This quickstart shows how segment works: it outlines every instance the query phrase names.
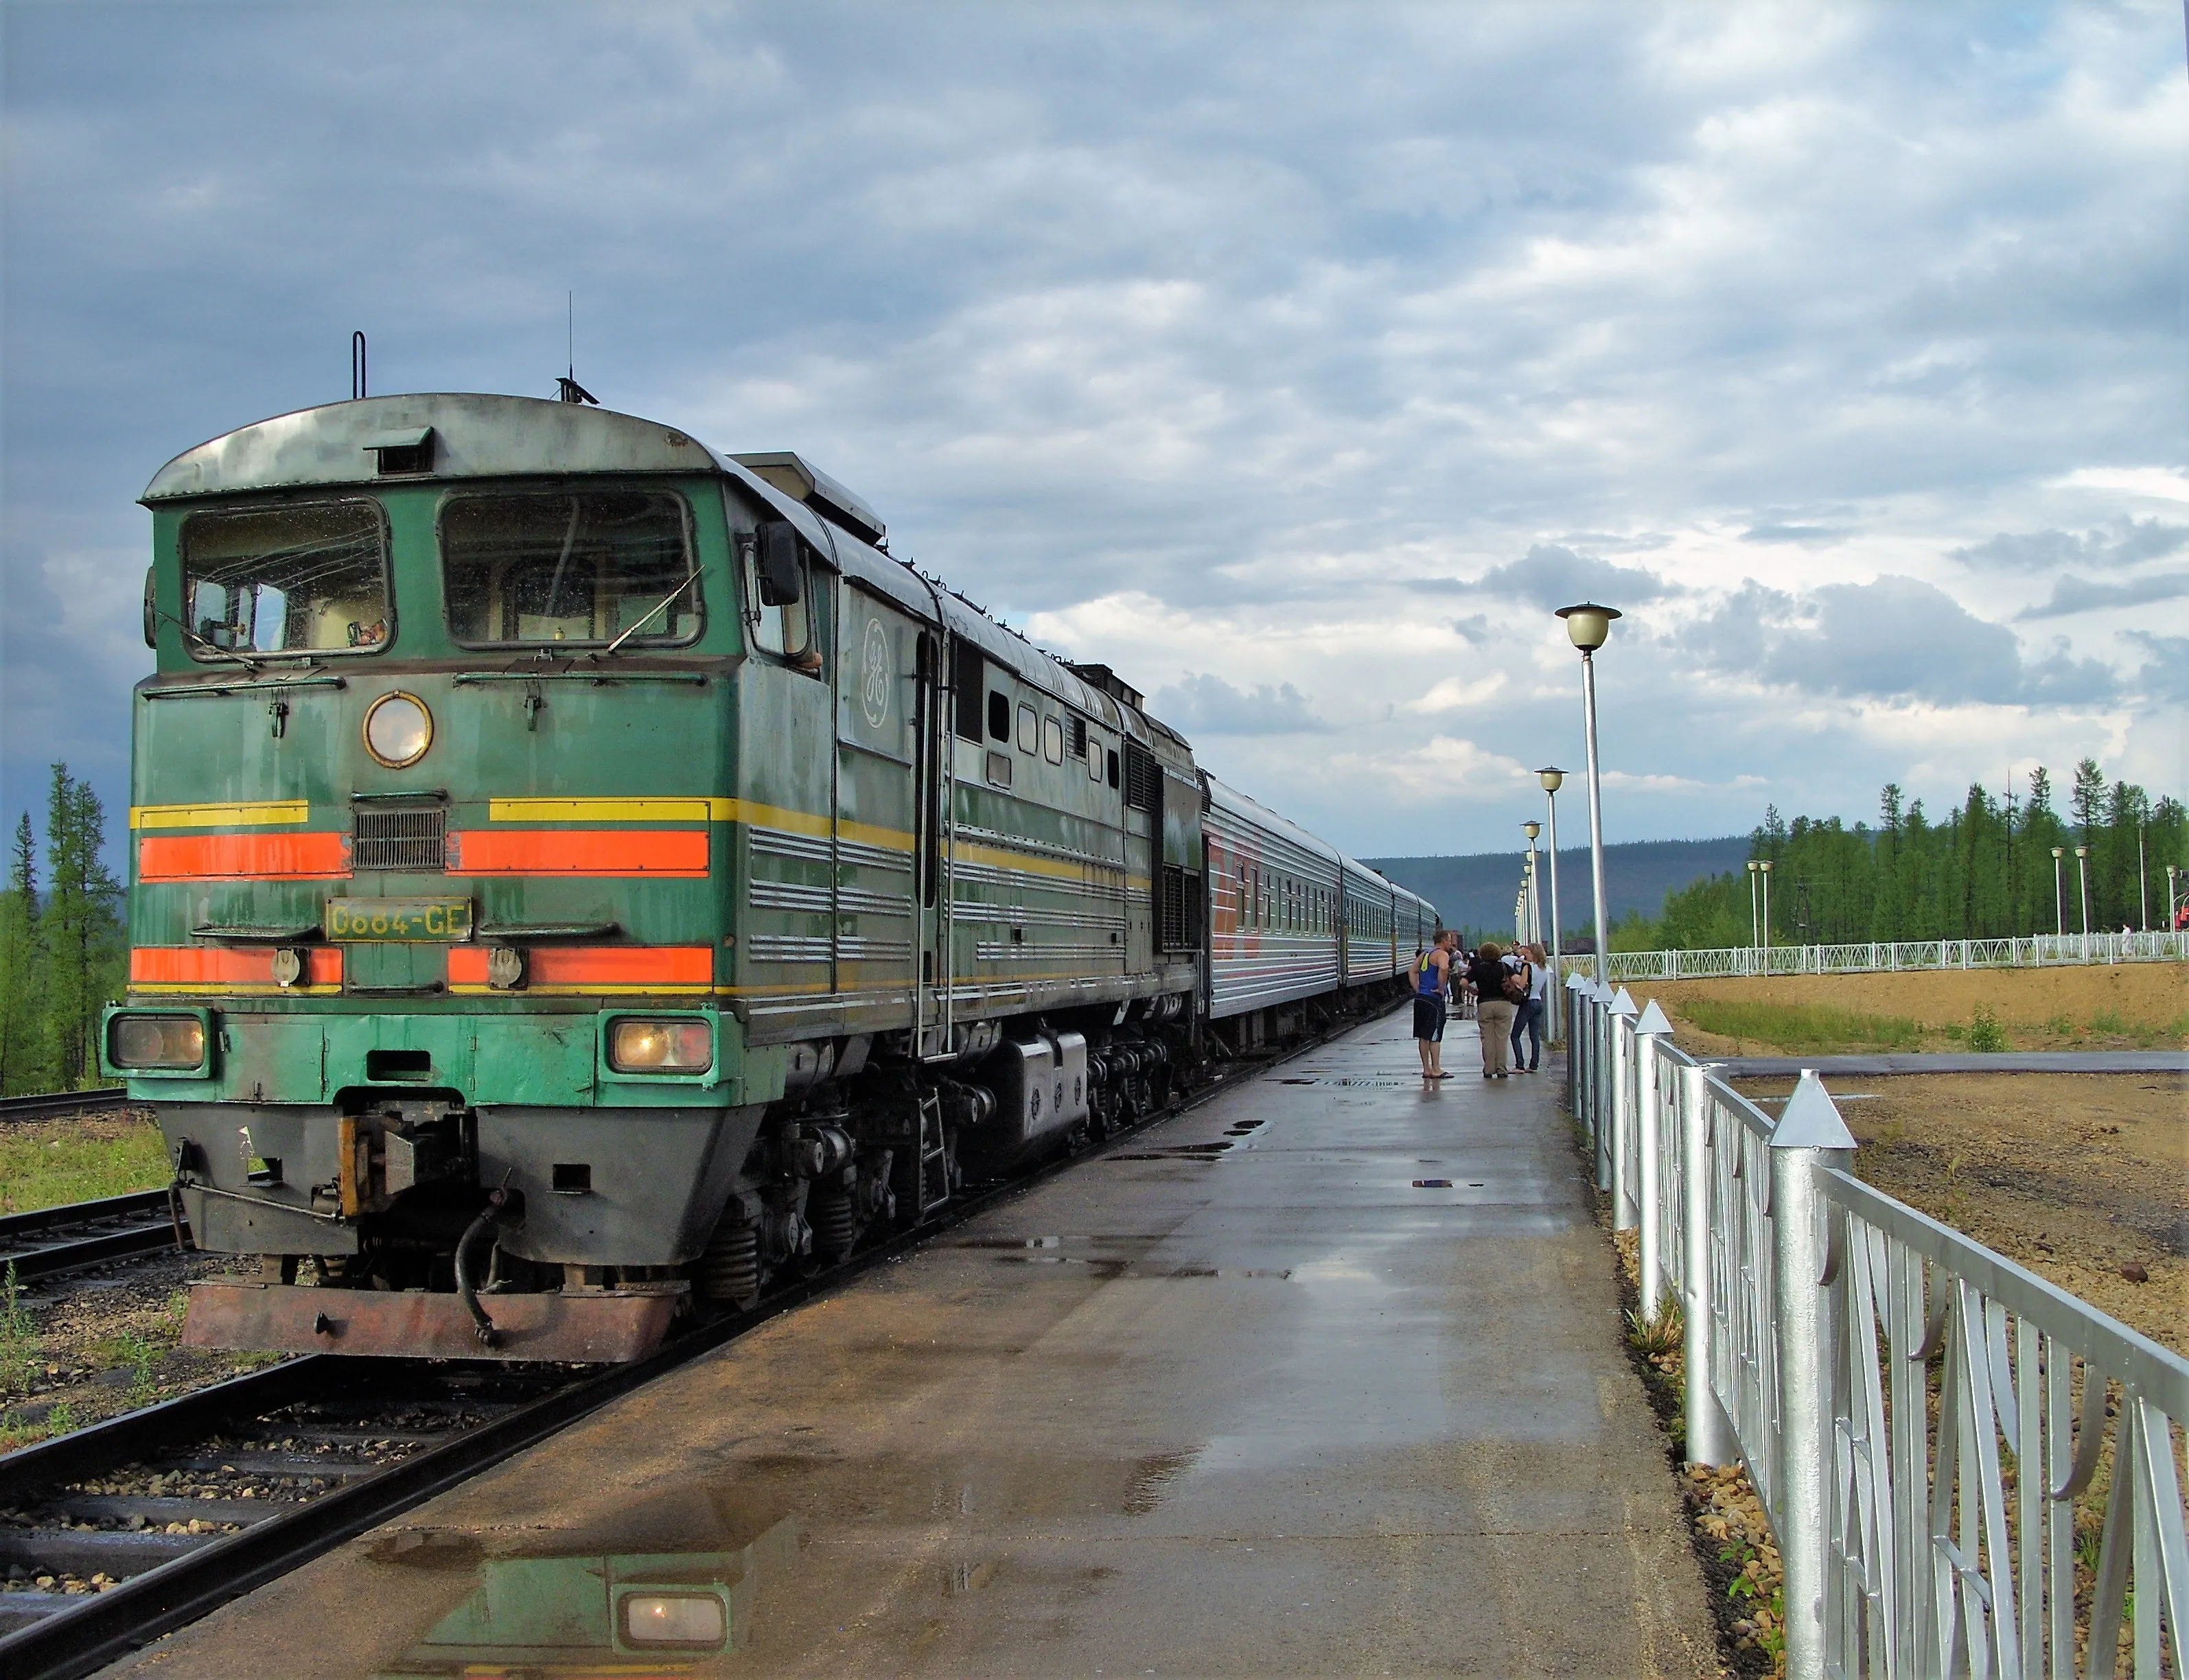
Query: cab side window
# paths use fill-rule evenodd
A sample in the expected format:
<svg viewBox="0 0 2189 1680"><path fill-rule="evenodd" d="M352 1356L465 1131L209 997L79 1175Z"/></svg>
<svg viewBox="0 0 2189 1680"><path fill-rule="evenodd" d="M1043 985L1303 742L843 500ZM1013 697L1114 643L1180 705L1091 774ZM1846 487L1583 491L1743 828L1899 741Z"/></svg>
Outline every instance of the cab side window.
<svg viewBox="0 0 2189 1680"><path fill-rule="evenodd" d="M802 669L817 668L820 662L815 645L812 568L803 544L787 524L772 529L764 524L759 530L738 535L744 619L749 639L755 649L779 656Z"/></svg>

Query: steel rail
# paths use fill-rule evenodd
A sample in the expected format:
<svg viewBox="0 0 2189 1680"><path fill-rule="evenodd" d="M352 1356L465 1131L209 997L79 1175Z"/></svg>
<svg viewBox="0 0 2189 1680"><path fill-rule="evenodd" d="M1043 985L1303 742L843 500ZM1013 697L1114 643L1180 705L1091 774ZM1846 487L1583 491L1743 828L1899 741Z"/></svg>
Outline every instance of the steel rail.
<svg viewBox="0 0 2189 1680"><path fill-rule="evenodd" d="M1117 1128L1095 1147L1057 1157L1015 1178L967 1193L932 1218L811 1278L797 1281L746 1310L692 1329L647 1358L584 1379L449 1440L136 1575L103 1592L81 1598L0 1639L0 1680L77 1680L530 1447L618 1398L931 1241L937 1236L1088 1161L1101 1159L1151 1125L1183 1116L1241 1083L1240 1070L1222 1072L1205 1087ZM309 1355L0 1458L0 1505L20 1506L40 1489L85 1477L216 1428L220 1423L310 1398L319 1385L358 1363L336 1355ZM1320 1047L1338 1032L1389 1012L1387 1008L1343 1021L1251 1068L1258 1076Z"/></svg>
<svg viewBox="0 0 2189 1680"><path fill-rule="evenodd" d="M178 1236L188 1234L187 1221L178 1226L167 1190L155 1190L0 1216L0 1268L12 1267L19 1281L41 1278L110 1261L133 1258L177 1246ZM88 1236L46 1235L118 1220L135 1220L121 1229L101 1230Z"/></svg>
<svg viewBox="0 0 2189 1680"><path fill-rule="evenodd" d="M0 1098L0 1123L39 1119L60 1115L109 1112L131 1106L131 1095L124 1086L65 1092L41 1093Z"/></svg>

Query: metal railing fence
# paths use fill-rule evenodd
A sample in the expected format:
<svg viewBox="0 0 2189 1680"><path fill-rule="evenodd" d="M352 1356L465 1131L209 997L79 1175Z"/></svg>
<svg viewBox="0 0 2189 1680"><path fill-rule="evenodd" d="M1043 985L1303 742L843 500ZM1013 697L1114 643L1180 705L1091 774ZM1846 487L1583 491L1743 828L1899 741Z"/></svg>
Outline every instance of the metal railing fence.
<svg viewBox="0 0 2189 1680"><path fill-rule="evenodd" d="M2189 1519L2181 1496L2189 1362L1967 1236L1879 1192L1852 1174L1855 1141L1819 1079L1805 1072L1777 1121L1675 1044L1662 1011L1575 975L1564 988L1573 1055L1569 1096L1621 1230L1639 1227L1641 1309L1652 1317L1677 1298L1685 1321L1687 1455L1692 1462L1745 1462L1784 1560L1787 1673L1796 1680L1858 1675L2060 1680L2114 1675L2122 1634L2139 1680L2189 1674Z"/></svg>
<svg viewBox="0 0 2189 1680"><path fill-rule="evenodd" d="M1609 953L1605 961L1612 981L2008 967L2025 967L2189 960L2189 932L2150 932L2035 936L2010 939L1937 940L1889 943L1755 947L1715 949ZM1566 975L1593 975L1593 956L1566 953L1559 963Z"/></svg>

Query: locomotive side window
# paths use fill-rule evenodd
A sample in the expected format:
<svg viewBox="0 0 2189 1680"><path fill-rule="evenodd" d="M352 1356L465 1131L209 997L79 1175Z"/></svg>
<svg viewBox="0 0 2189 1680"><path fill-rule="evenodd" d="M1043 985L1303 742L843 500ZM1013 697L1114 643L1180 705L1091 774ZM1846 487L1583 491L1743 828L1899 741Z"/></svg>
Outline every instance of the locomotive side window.
<svg viewBox="0 0 2189 1680"><path fill-rule="evenodd" d="M1061 764L1064 758L1064 734L1061 721L1051 716L1043 721L1044 755L1050 763Z"/></svg>
<svg viewBox="0 0 2189 1680"><path fill-rule="evenodd" d="M987 695L987 730L991 738L1000 742L1007 742L1010 737L1010 704L1007 696L1001 693L992 691Z"/></svg>
<svg viewBox="0 0 2189 1680"><path fill-rule="evenodd" d="M982 699L985 688L985 662L978 645L960 639L953 644L952 676L954 704L953 731L963 739L978 743L982 738Z"/></svg>
<svg viewBox="0 0 2189 1680"><path fill-rule="evenodd" d="M1030 755L1038 752L1038 718L1032 707L1021 704L1017 709L1017 746L1019 750Z"/></svg>
<svg viewBox="0 0 2189 1680"><path fill-rule="evenodd" d="M182 528L184 640L194 659L215 659L229 652L250 655L376 651L387 642L392 621L387 574L387 539L380 507L371 501L356 500L193 514Z"/></svg>
<svg viewBox="0 0 2189 1680"><path fill-rule="evenodd" d="M464 646L606 643L628 633L633 644L675 646L697 638L704 622L684 504L675 494L631 490L455 495L443 506L439 530L449 625L453 639Z"/></svg>

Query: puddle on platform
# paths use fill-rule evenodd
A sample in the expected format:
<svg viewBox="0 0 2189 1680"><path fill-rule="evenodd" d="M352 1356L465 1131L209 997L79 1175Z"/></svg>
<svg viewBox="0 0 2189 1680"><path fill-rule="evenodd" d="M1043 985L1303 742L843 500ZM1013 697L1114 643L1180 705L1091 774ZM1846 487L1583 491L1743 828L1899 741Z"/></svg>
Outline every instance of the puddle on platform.
<svg viewBox="0 0 2189 1680"><path fill-rule="evenodd" d="M1197 1451L1152 1455L1140 1460L1125 1492L1122 1507L1126 1514L1140 1515L1151 1514L1162 1505L1168 1484L1191 1469L1199 1455Z"/></svg>
<svg viewBox="0 0 2189 1680"><path fill-rule="evenodd" d="M755 1601L764 1582L795 1575L800 1536L795 1518L733 1493L693 1491L649 1501L591 1527L521 1537L442 1530L407 1530L386 1537L367 1549L369 1561L391 1570L474 1574L478 1584L373 1680L404 1680L495 1673L680 1674L692 1672L702 1659L731 1651L749 1642ZM410 1596L391 1580L390 1604Z"/></svg>

